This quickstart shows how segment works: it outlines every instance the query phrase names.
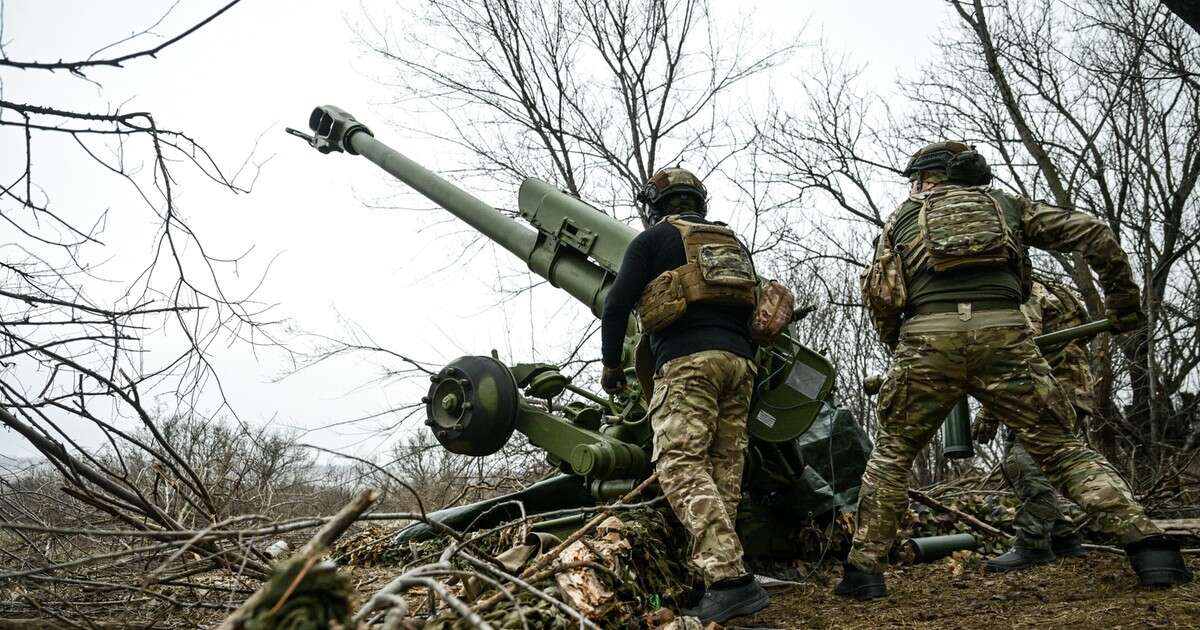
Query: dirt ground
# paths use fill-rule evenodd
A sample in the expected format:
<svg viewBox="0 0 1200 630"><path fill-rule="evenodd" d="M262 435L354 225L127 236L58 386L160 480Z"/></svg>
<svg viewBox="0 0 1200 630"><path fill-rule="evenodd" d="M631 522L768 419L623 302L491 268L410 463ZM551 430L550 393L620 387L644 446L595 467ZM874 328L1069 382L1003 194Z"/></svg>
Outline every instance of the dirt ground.
<svg viewBox="0 0 1200 630"><path fill-rule="evenodd" d="M1021 572L998 575L982 573L977 561L965 563L949 559L934 564L895 568L887 574L888 597L866 603L852 603L832 595L832 589L841 571L831 570L812 576L805 585L774 595L768 609L754 616L730 621L729 628L1077 628L1108 629L1129 628L1200 628L1200 581L1168 590L1149 591L1136 588L1135 578L1124 557L1094 551L1085 558L1071 559ZM1194 573L1200 577L1200 556L1190 555L1187 562Z"/></svg>
<svg viewBox="0 0 1200 630"><path fill-rule="evenodd" d="M1200 581L1169 590L1146 590L1136 587L1136 579L1124 557L1094 551L1086 558L1066 560L1022 572L998 575L982 573L980 556L966 562L949 558L933 564L892 568L887 574L889 597L865 603L850 602L832 594L841 569L827 568L808 578L803 584L773 595L771 605L759 614L730 621L726 629L872 628L1083 628L1105 630L1132 628L1200 628ZM366 596L387 581L395 570L374 568L352 568L359 596ZM1200 580L1200 555L1188 555L1188 565Z"/></svg>

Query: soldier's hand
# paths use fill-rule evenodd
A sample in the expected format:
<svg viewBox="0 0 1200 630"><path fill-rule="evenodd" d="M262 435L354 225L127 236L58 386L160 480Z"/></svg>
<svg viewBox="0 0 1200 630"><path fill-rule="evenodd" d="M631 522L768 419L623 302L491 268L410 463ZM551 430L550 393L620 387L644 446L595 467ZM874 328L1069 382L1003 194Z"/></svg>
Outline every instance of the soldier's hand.
<svg viewBox="0 0 1200 630"><path fill-rule="evenodd" d="M1143 325L1145 317L1143 312L1140 308L1132 311L1119 312L1110 310L1105 314L1111 323L1113 331L1117 333L1127 333L1138 329Z"/></svg>
<svg viewBox="0 0 1200 630"><path fill-rule="evenodd" d="M1142 310L1139 297L1135 295L1108 295L1105 300L1106 316L1111 323L1113 331L1117 333L1125 333L1138 329L1144 322L1145 316Z"/></svg>
<svg viewBox="0 0 1200 630"><path fill-rule="evenodd" d="M626 381L624 369L619 367L613 368L605 366L602 371L600 382L603 389L608 394L613 395L618 393L625 389L626 385Z"/></svg>
<svg viewBox="0 0 1200 630"><path fill-rule="evenodd" d="M972 438L976 443L983 444L989 444L995 437L998 430L999 423L983 414L979 414L973 422L971 428Z"/></svg>

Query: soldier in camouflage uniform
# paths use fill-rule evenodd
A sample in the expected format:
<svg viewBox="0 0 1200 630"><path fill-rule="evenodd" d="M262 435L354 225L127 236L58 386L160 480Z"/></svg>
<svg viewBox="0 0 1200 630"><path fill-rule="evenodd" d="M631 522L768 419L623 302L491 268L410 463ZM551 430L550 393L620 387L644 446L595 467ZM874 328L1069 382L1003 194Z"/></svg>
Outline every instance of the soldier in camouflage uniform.
<svg viewBox="0 0 1200 630"><path fill-rule="evenodd" d="M735 530L747 436L747 419L755 372L749 322L753 310L756 279L748 253L729 229L705 218L706 193L700 180L684 169L666 168L653 176L640 196L654 225L634 238L626 252L620 270L606 298L602 321L602 387L612 395L625 389L622 350L629 314L636 310L655 359L655 382L648 412L653 430L653 456L660 485L678 519L692 535L691 556L707 587L697 607L683 610L686 615L718 623L765 608L769 597L743 565L743 550ZM709 284L709 278L721 278L721 284Z"/></svg>
<svg viewBox="0 0 1200 630"><path fill-rule="evenodd" d="M1074 437L1075 413L1032 339L1032 332L1019 307L1028 296L1030 277L1027 246L1063 252L1081 251L1104 288L1107 314L1119 333L1141 326L1140 296L1126 256L1109 227L1092 216L990 189L991 172L980 154L962 143L945 142L927 146L915 154L904 172L912 180L912 194L886 222L872 262L862 274L863 298L882 340L895 351L877 401L879 429L861 486L854 540L836 594L863 600L887 595L882 571L895 537L898 517L906 507L910 467L917 453L927 444L957 400L967 393L998 414L1052 481L1093 518L1095 526L1120 538L1142 585L1167 586L1191 580L1176 543L1164 537L1105 459Z"/></svg>
<svg viewBox="0 0 1200 630"><path fill-rule="evenodd" d="M1010 551L986 563L988 571L1004 572L1052 562L1056 557L1078 557L1086 554L1073 523L1065 517L1054 487L1016 437L1015 430L1006 429L1003 470L1020 502L1014 521L1015 537ZM1065 286L1039 278L1033 282L1031 297L1022 307L1035 336L1081 325L1089 321L1087 310L1081 299ZM1090 370L1086 339L1077 339L1052 347L1040 348L1051 367L1053 376L1063 390L1075 411L1078 423L1094 412L1093 382ZM975 420L972 431L977 442L984 444L991 442L998 428L1000 417L985 406Z"/></svg>

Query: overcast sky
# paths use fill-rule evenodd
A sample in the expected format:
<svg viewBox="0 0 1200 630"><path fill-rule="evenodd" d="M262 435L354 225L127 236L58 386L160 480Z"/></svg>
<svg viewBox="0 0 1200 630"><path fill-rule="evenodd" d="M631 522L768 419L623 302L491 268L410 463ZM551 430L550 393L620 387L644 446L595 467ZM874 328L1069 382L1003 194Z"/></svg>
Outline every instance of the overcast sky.
<svg viewBox="0 0 1200 630"><path fill-rule="evenodd" d="M552 294L504 302L494 291L497 264L512 271L503 251L485 251L460 264L464 234L434 222L446 215L414 211L370 209L362 202L384 200L391 206L422 207L364 159L343 155L321 156L282 131L285 126L303 127L314 104L337 104L373 127L377 137L435 170L457 163L452 148L379 123L399 118L385 103L400 97L376 80L389 72L356 42L351 27L366 14L391 17L403 29L403 11L416 1L247 0L155 59L134 60L125 69L98 69L88 75L96 84L60 74L3 71L3 99L80 110L148 110L163 127L182 129L201 142L231 173L246 161L246 183L261 164L251 195L235 195L180 168L180 206L210 251L219 257L251 252L238 269L247 285L271 264L258 298L277 305L272 313L292 330L342 336L349 322L381 345L438 365L462 354L483 354L496 347L503 358L521 362L554 354L556 333L572 330L587 311ZM228 398L243 419L314 431L304 439L369 455L388 443L370 431L377 425L319 427L418 399L424 385L378 386L379 365L365 360L330 362L278 381L289 366L279 352L259 352L238 345L213 349ZM890 92L898 75L914 73L920 58L931 53L938 26L948 23L944 4L930 0L790 1L735 3L713 0L718 12L749 11L759 29L788 38L806 21L805 42L820 38L865 66L871 88ZM174 0L7 0L2 3L2 39L9 58L44 61L80 57L153 24ZM71 143L58 139L34 146L36 176L57 207L82 219L111 208L105 239L120 254L106 261L105 273L118 280L149 253L153 216L126 186L87 162ZM168 38L221 6L226 0L184 0L153 32ZM0 175L8 182L21 159L20 138L0 129ZM805 71L805 54L772 76L774 90L786 95L791 78ZM0 439L0 454L26 452L14 438ZM114 50L125 53L154 41L145 39ZM484 198L493 204L512 207L516 200ZM2 225L0 244L17 238ZM420 129L425 121L408 118L408 127Z"/></svg>

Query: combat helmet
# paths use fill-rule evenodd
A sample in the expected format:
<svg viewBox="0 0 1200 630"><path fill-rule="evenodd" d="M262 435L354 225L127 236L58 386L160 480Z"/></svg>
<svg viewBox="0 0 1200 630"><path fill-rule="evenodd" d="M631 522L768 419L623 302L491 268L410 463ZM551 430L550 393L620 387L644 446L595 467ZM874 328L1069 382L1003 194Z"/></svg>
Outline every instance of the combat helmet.
<svg viewBox="0 0 1200 630"><path fill-rule="evenodd" d="M647 181L637 195L636 200L645 206L646 215L655 219L664 215L666 210L663 202L674 195L686 195L694 198L696 211L702 215L706 213L707 191L702 181L690 171L677 166L660 169Z"/></svg>
<svg viewBox="0 0 1200 630"><path fill-rule="evenodd" d="M985 158L971 145L954 141L945 141L927 145L914 153L902 173L906 177L913 179L921 172L931 170L944 172L948 181L952 183L972 186L989 184L992 180L992 172Z"/></svg>

